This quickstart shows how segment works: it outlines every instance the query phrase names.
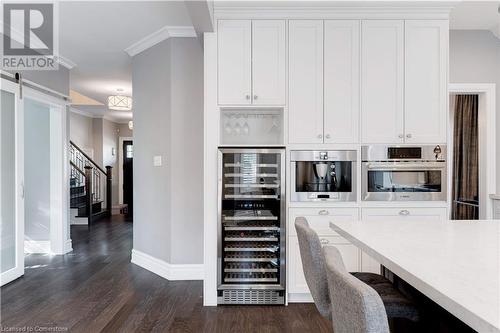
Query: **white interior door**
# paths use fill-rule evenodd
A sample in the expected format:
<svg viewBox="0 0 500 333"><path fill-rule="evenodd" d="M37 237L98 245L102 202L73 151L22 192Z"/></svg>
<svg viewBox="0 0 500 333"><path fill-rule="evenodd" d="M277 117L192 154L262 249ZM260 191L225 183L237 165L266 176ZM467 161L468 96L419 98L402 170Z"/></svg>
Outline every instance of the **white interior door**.
<svg viewBox="0 0 500 333"><path fill-rule="evenodd" d="M0 246L1 264L0 286L10 282L24 274L24 194L23 183L24 169L23 110L22 103L19 97L19 89L16 84L2 79L0 93L1 110L0 117L0 217L0 233L1 239Z"/></svg>

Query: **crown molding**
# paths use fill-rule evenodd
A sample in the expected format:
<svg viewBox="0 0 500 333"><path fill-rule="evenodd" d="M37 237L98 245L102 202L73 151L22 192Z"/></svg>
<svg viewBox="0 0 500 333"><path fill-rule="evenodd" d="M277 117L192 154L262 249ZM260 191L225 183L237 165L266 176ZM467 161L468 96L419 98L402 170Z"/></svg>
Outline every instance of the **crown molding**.
<svg viewBox="0 0 500 333"><path fill-rule="evenodd" d="M57 62L61 65L70 70L75 67L78 66L74 62L67 58L59 55L57 58Z"/></svg>
<svg viewBox="0 0 500 333"><path fill-rule="evenodd" d="M92 112L88 111L84 111L74 108L76 107L70 106L69 111L72 113L80 115L88 118L95 119L104 119L112 122L118 124L128 124L129 121L134 119L119 119L109 115L110 114L98 115L92 113Z"/></svg>
<svg viewBox="0 0 500 333"><path fill-rule="evenodd" d="M254 5L248 2L241 4L237 2L225 2L219 3L215 2L214 7L214 17L217 19L293 19L449 19L449 14L453 7L456 5L457 1L437 1L433 3L427 2L420 4L416 2L393 2L370 3L366 1L336 2L319 1L312 5L304 5L304 1L297 1L295 4L292 0L285 5L278 5L274 2L268 5L259 2Z"/></svg>
<svg viewBox="0 0 500 333"><path fill-rule="evenodd" d="M131 45L124 50L128 55L132 57L167 39L169 38L188 37L197 37L194 27L190 26L165 26L160 29L145 37Z"/></svg>

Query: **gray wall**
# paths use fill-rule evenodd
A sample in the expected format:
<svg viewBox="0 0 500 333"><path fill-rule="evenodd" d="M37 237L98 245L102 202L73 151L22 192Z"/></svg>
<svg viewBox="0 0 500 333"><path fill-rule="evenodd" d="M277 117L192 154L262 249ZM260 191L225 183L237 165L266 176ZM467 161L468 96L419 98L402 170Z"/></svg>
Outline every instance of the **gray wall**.
<svg viewBox="0 0 500 333"><path fill-rule="evenodd" d="M85 151L94 150L93 133L93 122L92 118L72 112L69 113L70 129L70 139L79 147Z"/></svg>
<svg viewBox="0 0 500 333"><path fill-rule="evenodd" d="M118 166L117 162L118 152L118 146L119 126L118 124L102 118L102 156L103 154L102 166L112 166L112 205L118 204Z"/></svg>
<svg viewBox="0 0 500 333"><path fill-rule="evenodd" d="M491 32L482 30L473 31L459 30L452 30L450 33L450 83L496 83L496 106L497 110L496 114L497 140L497 192L500 193L500 39L496 38Z"/></svg>
<svg viewBox="0 0 500 333"><path fill-rule="evenodd" d="M148 254L173 264L202 264L203 257L203 132L203 50L195 38L173 38L165 41L133 57L134 138L134 249ZM153 159L154 155L162 155L163 165L159 167L153 167Z"/></svg>
<svg viewBox="0 0 500 333"><path fill-rule="evenodd" d="M171 108L172 116L171 136L172 154L171 162L172 172L172 193L176 193L172 197L172 242L171 263L183 263L187 264L203 262L203 158L204 154L203 143L203 86L203 52L200 43L191 38L173 38L172 43L172 84L171 88L172 102Z"/></svg>
<svg viewBox="0 0 500 333"><path fill-rule="evenodd" d="M25 238L29 240L42 241L50 241L50 109L46 106L27 99L24 101L24 122L25 126L24 131L24 146L25 168L24 172L25 190Z"/></svg>
<svg viewBox="0 0 500 333"><path fill-rule="evenodd" d="M170 222L171 203L170 198L171 189L170 172L170 139L170 106L171 102L170 81L171 40L166 40L132 58L132 80L134 104L134 160L133 177L134 181L133 242L134 249L141 251L162 260L170 262L171 233ZM159 167L153 167L153 158L156 154L163 157L163 165Z"/></svg>

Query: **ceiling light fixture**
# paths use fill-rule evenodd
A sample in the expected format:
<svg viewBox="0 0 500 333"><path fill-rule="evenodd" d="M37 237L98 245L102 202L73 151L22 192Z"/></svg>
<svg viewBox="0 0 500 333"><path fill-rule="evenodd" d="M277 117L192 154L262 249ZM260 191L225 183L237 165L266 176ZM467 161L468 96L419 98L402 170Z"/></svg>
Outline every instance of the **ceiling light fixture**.
<svg viewBox="0 0 500 333"><path fill-rule="evenodd" d="M108 96L108 107L110 110L125 111L130 111L132 108L132 98L128 96L118 95L110 95L112 96ZM123 89L117 89L118 93L123 92Z"/></svg>

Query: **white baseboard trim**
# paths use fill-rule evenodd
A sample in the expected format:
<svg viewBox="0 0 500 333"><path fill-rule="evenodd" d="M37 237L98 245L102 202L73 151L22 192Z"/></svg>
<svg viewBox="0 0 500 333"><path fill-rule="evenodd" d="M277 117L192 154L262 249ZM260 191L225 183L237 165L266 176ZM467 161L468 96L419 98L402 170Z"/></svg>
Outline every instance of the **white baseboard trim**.
<svg viewBox="0 0 500 333"><path fill-rule="evenodd" d="M50 241L39 241L28 239L30 240L24 240L24 253L33 254L43 254L52 253L50 243Z"/></svg>
<svg viewBox="0 0 500 333"><path fill-rule="evenodd" d="M204 276L204 264L171 264L140 251L133 249L132 251L131 262L164 278L168 280L203 280Z"/></svg>
<svg viewBox="0 0 500 333"><path fill-rule="evenodd" d="M288 296L288 302L291 303L312 303L314 302L310 293L289 293Z"/></svg>

